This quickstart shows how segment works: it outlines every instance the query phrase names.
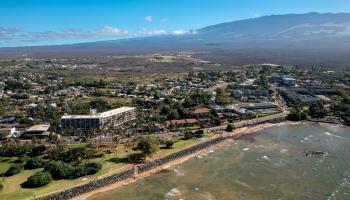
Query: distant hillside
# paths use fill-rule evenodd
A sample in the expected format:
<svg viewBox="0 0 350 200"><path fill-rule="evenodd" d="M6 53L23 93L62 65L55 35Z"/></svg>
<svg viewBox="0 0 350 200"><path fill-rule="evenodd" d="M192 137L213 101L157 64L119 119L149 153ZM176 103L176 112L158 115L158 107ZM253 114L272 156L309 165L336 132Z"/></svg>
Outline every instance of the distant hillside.
<svg viewBox="0 0 350 200"><path fill-rule="evenodd" d="M81 56L141 53L188 50L199 51L205 51L217 53L222 52L226 55L227 53L232 52L233 56L238 54L242 57L248 56L253 63L257 58L268 61L274 61L272 54L282 60L289 60L297 55L319 57L314 63L309 61L304 64L316 64L323 63L339 65L343 65L350 64L350 14L346 13L332 14L306 13L308 14L301 14L274 15L219 24L210 26L197 30L195 34L189 34L178 36L172 35L153 37L148 37L78 44L70 45L47 46L35 47L0 48L0 57L2 58L27 56L32 57L68 57ZM271 54L263 56L262 52L271 52ZM245 53L241 55L240 51Z"/></svg>

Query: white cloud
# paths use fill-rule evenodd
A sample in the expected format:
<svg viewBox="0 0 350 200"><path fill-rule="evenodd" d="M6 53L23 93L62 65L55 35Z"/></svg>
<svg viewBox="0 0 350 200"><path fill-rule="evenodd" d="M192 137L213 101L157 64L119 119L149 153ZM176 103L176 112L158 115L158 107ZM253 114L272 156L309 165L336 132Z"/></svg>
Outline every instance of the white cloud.
<svg viewBox="0 0 350 200"><path fill-rule="evenodd" d="M172 34L177 35L182 35L187 34L190 32L187 30L174 30L172 33Z"/></svg>
<svg viewBox="0 0 350 200"><path fill-rule="evenodd" d="M148 22L152 22L153 21L153 17L151 16L146 16L144 19Z"/></svg>
<svg viewBox="0 0 350 200"><path fill-rule="evenodd" d="M0 41L38 41L47 40L70 39L78 39L101 38L108 38L125 37L130 35L128 31L123 29L116 28L111 26L105 26L101 28L94 30L86 30L74 28L58 30L43 31L41 32L24 31L18 28L4 27L0 27Z"/></svg>
<svg viewBox="0 0 350 200"><path fill-rule="evenodd" d="M178 35L178 36L186 34L196 34L196 30L186 30L180 29L171 31L163 29L150 29L142 28L141 30L132 32L124 29L119 28L106 25L98 29L90 30L75 28L56 30L42 31L40 32L26 31L19 28L9 27L0 27L0 44L15 44L13 43L21 44L43 42L47 41L62 40L73 40L88 39L92 40L111 39L115 39L131 37L157 36L168 35Z"/></svg>
<svg viewBox="0 0 350 200"><path fill-rule="evenodd" d="M151 30L144 28L143 28L138 32L137 36L150 36L165 35L169 33L167 31L163 29Z"/></svg>
<svg viewBox="0 0 350 200"><path fill-rule="evenodd" d="M259 13L255 13L254 16L255 17L257 18L261 16Z"/></svg>
<svg viewBox="0 0 350 200"><path fill-rule="evenodd" d="M115 28L110 26L104 26L104 27L96 32L96 35L103 36L126 36L130 33L126 30L122 30L124 29Z"/></svg>

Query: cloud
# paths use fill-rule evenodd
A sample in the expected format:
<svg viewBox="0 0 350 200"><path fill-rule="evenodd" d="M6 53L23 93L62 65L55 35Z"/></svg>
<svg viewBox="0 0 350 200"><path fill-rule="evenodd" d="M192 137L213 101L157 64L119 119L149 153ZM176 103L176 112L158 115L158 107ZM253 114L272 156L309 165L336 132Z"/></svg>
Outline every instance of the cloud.
<svg viewBox="0 0 350 200"><path fill-rule="evenodd" d="M259 18L257 17L261 17L262 16L258 13L256 13L255 12L254 17Z"/></svg>
<svg viewBox="0 0 350 200"><path fill-rule="evenodd" d="M170 31L172 30L158 29L149 29L143 28L137 31L130 31L123 29L111 26L106 25L98 29L90 30L81 29L77 28L71 28L58 30L40 31L25 31L20 28L12 27L0 27L0 46L18 44L23 45L30 44L41 43L49 41L67 41L71 40L75 41L82 40L91 40L116 39L132 37L160 36L165 35L174 35L178 36L188 34L196 34L196 30L187 30L181 29Z"/></svg>
<svg viewBox="0 0 350 200"><path fill-rule="evenodd" d="M88 30L73 28L58 30L38 32L24 31L18 28L6 27L0 27L0 40L5 41L38 41L47 40L70 39L78 39L101 38L106 38L125 37L130 35L128 31L123 29L116 28L111 26L105 26L101 28L94 30Z"/></svg>
<svg viewBox="0 0 350 200"><path fill-rule="evenodd" d="M153 17L151 16L146 16L144 19L148 22L152 22L153 21Z"/></svg>
<svg viewBox="0 0 350 200"><path fill-rule="evenodd" d="M145 28L143 28L135 35L138 36L152 36L165 35L169 34L167 33L169 32L163 29L150 30Z"/></svg>
<svg viewBox="0 0 350 200"><path fill-rule="evenodd" d="M174 30L172 33L172 34L177 35L182 35L187 34L190 32L187 30Z"/></svg>
<svg viewBox="0 0 350 200"><path fill-rule="evenodd" d="M96 35L103 36L127 36L129 33L129 31L117 28L116 28L109 26L104 26L103 28L96 32Z"/></svg>

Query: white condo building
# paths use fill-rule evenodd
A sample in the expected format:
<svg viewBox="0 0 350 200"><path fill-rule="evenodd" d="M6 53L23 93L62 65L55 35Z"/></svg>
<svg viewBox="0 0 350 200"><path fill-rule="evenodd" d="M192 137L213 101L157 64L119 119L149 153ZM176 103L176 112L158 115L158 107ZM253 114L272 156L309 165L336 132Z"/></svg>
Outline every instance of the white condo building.
<svg viewBox="0 0 350 200"><path fill-rule="evenodd" d="M70 128L79 129L83 131L87 131L93 129L103 129L104 127L113 126L115 127L136 119L136 108L134 107L123 107L116 109L96 114L84 115L65 115L61 117L61 127L64 128Z"/></svg>

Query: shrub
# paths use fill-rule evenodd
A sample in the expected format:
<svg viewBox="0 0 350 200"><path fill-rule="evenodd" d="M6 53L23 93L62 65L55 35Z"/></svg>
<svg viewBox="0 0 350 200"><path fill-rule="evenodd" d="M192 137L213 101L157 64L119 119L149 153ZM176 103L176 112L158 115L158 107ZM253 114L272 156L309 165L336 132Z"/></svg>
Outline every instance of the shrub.
<svg viewBox="0 0 350 200"><path fill-rule="evenodd" d="M11 165L9 169L6 171L4 175L6 176L10 176L20 173L23 169L23 165L21 164L14 164L12 165Z"/></svg>
<svg viewBox="0 0 350 200"><path fill-rule="evenodd" d="M29 157L27 156L24 156L20 157L16 160L13 162L21 164L22 162L22 164L25 163L29 160Z"/></svg>
<svg viewBox="0 0 350 200"><path fill-rule="evenodd" d="M45 172L38 172L33 175L29 177L25 183L23 183L23 186L31 188L35 188L44 186L50 183L52 180L51 176L49 172L43 171Z"/></svg>
<svg viewBox="0 0 350 200"><path fill-rule="evenodd" d="M234 125L230 123L230 124L227 125L226 130L228 132L232 132L234 129Z"/></svg>
<svg viewBox="0 0 350 200"><path fill-rule="evenodd" d="M31 146L27 143L26 143L22 145L14 141L6 141L0 148L0 156L7 157L19 157L25 155L29 152L31 151Z"/></svg>
<svg viewBox="0 0 350 200"><path fill-rule="evenodd" d="M86 170L86 175L91 175L97 173L98 171L102 169L102 165L99 163L89 163L84 166Z"/></svg>
<svg viewBox="0 0 350 200"><path fill-rule="evenodd" d="M81 177L87 175L87 168L84 166L76 166L74 169L74 174L73 172L72 177L76 178Z"/></svg>
<svg viewBox="0 0 350 200"><path fill-rule="evenodd" d="M61 179L67 179L78 178L83 176L90 175L97 173L102 167L102 165L98 163L89 163L84 165L74 166L71 165L60 161L54 161L45 166L45 170L49 172L52 176L52 178L56 180Z"/></svg>
<svg viewBox="0 0 350 200"><path fill-rule="evenodd" d="M291 121L297 121L306 120L307 118L307 117L306 113L305 113L301 111L295 110L293 110L288 114L287 119Z"/></svg>
<svg viewBox="0 0 350 200"><path fill-rule="evenodd" d="M38 155L43 155L45 153L46 149L47 149L45 145L40 145L32 147L32 149L30 155L31 157L40 156Z"/></svg>
<svg viewBox="0 0 350 200"><path fill-rule="evenodd" d="M202 130L198 130L194 133L194 137L199 138L203 137L204 133L204 131Z"/></svg>
<svg viewBox="0 0 350 200"><path fill-rule="evenodd" d="M44 167L44 160L42 158L38 157L33 157L35 158L30 158L26 163L24 166L25 169L34 169Z"/></svg>
<svg viewBox="0 0 350 200"><path fill-rule="evenodd" d="M52 176L52 178L56 180L61 179L66 179L71 178L71 175L74 174L74 167L66 163L64 163L60 161L54 161L49 163L45 166L45 170L49 172Z"/></svg>
<svg viewBox="0 0 350 200"><path fill-rule="evenodd" d="M173 147L174 143L175 142L171 140L167 140L166 142L165 140L165 145L167 149L171 149Z"/></svg>

